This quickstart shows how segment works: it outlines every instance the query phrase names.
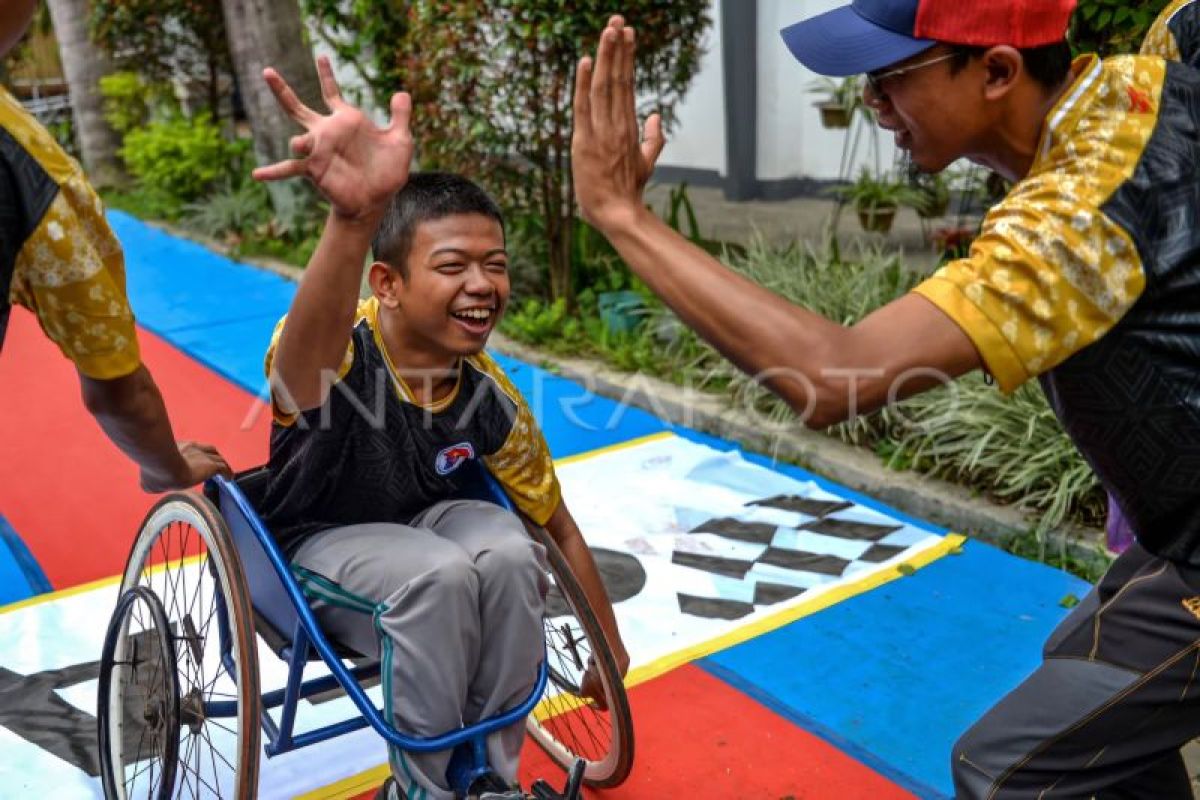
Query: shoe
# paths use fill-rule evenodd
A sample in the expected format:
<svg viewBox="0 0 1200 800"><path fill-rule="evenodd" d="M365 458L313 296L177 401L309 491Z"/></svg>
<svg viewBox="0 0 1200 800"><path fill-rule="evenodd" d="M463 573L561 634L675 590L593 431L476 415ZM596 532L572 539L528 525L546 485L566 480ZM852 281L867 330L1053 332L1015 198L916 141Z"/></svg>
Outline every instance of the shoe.
<svg viewBox="0 0 1200 800"><path fill-rule="evenodd" d="M493 773L488 773L476 779L472 784L468 792L466 800L527 800L530 796L526 794L518 787L510 787L498 776Z"/></svg>
<svg viewBox="0 0 1200 800"><path fill-rule="evenodd" d="M373 800L407 800L407 794L400 789L392 776L389 776L379 788Z"/></svg>

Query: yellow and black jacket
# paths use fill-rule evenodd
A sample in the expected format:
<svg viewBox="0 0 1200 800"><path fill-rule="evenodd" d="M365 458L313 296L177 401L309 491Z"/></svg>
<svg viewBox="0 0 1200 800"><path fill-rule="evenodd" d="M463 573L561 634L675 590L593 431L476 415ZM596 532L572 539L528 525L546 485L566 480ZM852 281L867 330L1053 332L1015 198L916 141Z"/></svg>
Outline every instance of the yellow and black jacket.
<svg viewBox="0 0 1200 800"><path fill-rule="evenodd" d="M1141 54L1158 56L1171 61L1178 61L1196 68L1200 68L1200 0L1174 0L1160 15L1147 34L1141 49Z"/></svg>
<svg viewBox="0 0 1200 800"><path fill-rule="evenodd" d="M1142 545L1166 558L1200 564L1200 285L1200 72L1155 57L1125 56L1102 61L1090 55L1077 63L1082 72L1048 116L1032 170L989 215L968 257L948 264L915 290L952 317L974 341L990 373L1008 393L1035 375L1068 433L1127 516Z"/></svg>
<svg viewBox="0 0 1200 800"><path fill-rule="evenodd" d="M84 375L103 380L132 373L141 364L134 322L126 295L124 263L121 248L104 217L102 204L77 165L8 92L0 88L0 348L3 343L12 304L31 308L45 332Z"/></svg>
<svg viewBox="0 0 1200 800"><path fill-rule="evenodd" d="M377 301L373 298L360 304L348 352L324 405L297 415L284 415L276 407L271 437L269 468L272 477L259 509L276 539L289 551L311 534L333 527L373 522L405 522L437 502L462 496L463 464L478 458L501 484L518 508L538 524L544 524L560 504L560 489L546 443L527 404L496 362L484 353L462 359L457 385L451 394L431 407L416 403L407 383L392 364L379 333ZM265 359L268 376L282 324L281 320Z"/></svg>

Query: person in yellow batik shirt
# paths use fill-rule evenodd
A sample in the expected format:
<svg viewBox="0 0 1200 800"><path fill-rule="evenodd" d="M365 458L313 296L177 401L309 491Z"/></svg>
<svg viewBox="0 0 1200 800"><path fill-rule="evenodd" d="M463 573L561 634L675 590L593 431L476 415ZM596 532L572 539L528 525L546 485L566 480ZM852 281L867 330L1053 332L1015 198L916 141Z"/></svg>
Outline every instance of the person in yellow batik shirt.
<svg viewBox="0 0 1200 800"><path fill-rule="evenodd" d="M664 143L660 121L653 115L639 132L634 99L634 33L619 16L608 22L595 59L582 59L577 73L572 167L581 213L610 239L630 267L688 324L743 370L762 379L811 425L826 426L981 369L1007 394L1036 377L1061 424L1130 523L1137 540L1049 638L1036 670L960 737L950 757L959 800L1058 797L1191 799L1190 777L1179 752L1200 730L1200 404L1200 72L1155 56L1073 57L1065 38L1076 0L856 0L781 31L785 44L809 70L829 76L866 75L865 102L918 169L936 173L963 157L996 171L1015 184L1007 197L989 211L967 258L949 262L915 289L852 326L840 325L785 300L726 268L646 212L641 194ZM1166 22L1183 56L1182 27L1195 7L1183 3Z"/></svg>
<svg viewBox="0 0 1200 800"><path fill-rule="evenodd" d="M154 492L191 486L219 473L229 474L228 466L212 446L191 442L176 442L159 390L140 359L134 319L126 298L123 254L104 217L101 202L77 165L5 89L0 88L0 350L13 303L33 310L43 331L77 367L84 403L110 439L140 466L142 488ZM10 0L0 5L0 58L7 54L25 33L36 4L33 0Z"/></svg>

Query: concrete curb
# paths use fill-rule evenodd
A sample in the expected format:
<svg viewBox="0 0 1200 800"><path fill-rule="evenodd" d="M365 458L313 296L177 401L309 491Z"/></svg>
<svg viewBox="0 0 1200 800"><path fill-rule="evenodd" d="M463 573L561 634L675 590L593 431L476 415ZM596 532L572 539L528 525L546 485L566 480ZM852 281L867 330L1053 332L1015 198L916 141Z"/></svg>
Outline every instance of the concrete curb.
<svg viewBox="0 0 1200 800"><path fill-rule="evenodd" d="M793 463L854 490L863 492L908 514L999 546L1037 526L1035 516L1011 506L1000 505L979 497L962 486L907 471L888 470L874 453L801 426L779 426L731 405L719 395L683 387L643 374L623 373L595 360L551 355L494 332L488 347L582 383L589 391L648 411L668 421L735 442L747 449ZM1074 526L1047 534L1048 552L1066 552L1087 563L1106 564L1103 531Z"/></svg>

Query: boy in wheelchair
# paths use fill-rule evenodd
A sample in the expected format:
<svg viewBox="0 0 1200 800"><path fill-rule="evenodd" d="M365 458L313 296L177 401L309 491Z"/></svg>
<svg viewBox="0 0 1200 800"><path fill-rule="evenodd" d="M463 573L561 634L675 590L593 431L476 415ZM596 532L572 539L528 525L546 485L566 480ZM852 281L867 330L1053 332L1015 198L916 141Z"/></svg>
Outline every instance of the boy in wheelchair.
<svg viewBox="0 0 1200 800"><path fill-rule="evenodd" d="M255 176L266 181L305 174L331 205L328 221L288 313L278 326L265 359L275 416L270 445L270 480L258 510L288 555L323 628L338 642L381 660L385 709L401 732L432 736L513 708L530 694L543 653L544 549L530 538L521 519L493 504L461 498L471 461L482 461L530 523L545 527L561 548L598 615L622 672L629 664L596 566L562 498L546 444L525 402L484 348L509 299L503 218L494 202L472 181L450 174L408 174L412 155L407 96L393 98L393 125L382 131L340 98L327 60L317 68L331 113L325 117L303 106L278 75L268 70L267 80L285 110L309 131L292 142L298 159L259 169ZM391 749L392 778L380 791L380 797L453 799L445 776L450 753L413 754ZM524 730L519 723L488 738L488 759L499 778L472 787L468 797L523 797L514 786ZM362 266L370 248L369 299L359 302ZM583 692L601 697L591 669Z"/></svg>

